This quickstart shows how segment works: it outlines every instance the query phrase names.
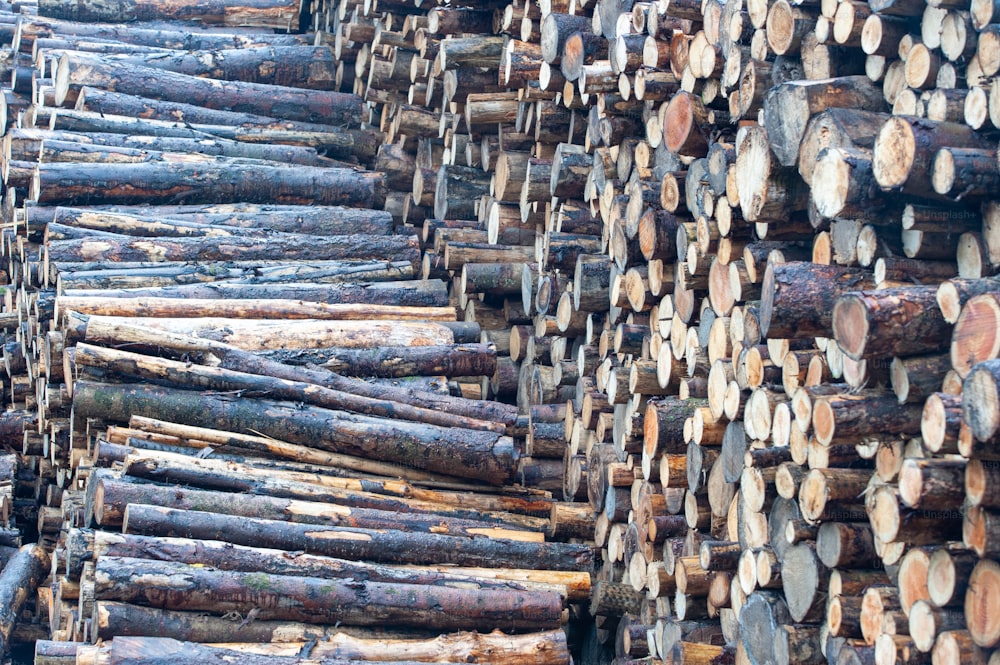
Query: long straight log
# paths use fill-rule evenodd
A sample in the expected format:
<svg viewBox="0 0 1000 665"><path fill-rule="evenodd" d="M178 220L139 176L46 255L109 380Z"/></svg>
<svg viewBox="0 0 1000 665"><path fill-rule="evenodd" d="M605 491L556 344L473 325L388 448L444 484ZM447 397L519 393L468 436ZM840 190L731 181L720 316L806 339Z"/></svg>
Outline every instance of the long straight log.
<svg viewBox="0 0 1000 665"><path fill-rule="evenodd" d="M87 54L79 54L61 56L55 76L56 102L61 106L68 96L86 85L151 98L190 103L215 109L239 111L303 122L316 122L336 126L357 126L361 119L362 101L357 95L328 91L307 90L299 88L232 81L220 81L139 66L126 66Z"/></svg>
<svg viewBox="0 0 1000 665"><path fill-rule="evenodd" d="M383 623L448 630L472 627L488 631L502 625L508 628L550 628L559 626L563 605L557 594L488 590L480 592L416 585L404 586L374 582L364 582L217 570L186 564L104 556L97 560L95 572L95 595L97 599L136 602L162 608L244 613L256 608L260 619L294 620L309 623L342 623L348 625L378 625ZM137 578L144 579L143 584L134 584Z"/></svg>
<svg viewBox="0 0 1000 665"><path fill-rule="evenodd" d="M453 414L512 425L517 421L517 411L515 407L503 403L446 396L435 396L428 393L398 388L380 386L361 380L343 377L323 369L311 369L292 367L225 344L206 339L202 340L138 327L133 325L120 325L113 319L91 317L86 325L85 337L88 342L111 346L128 345L127 348L136 349L155 347L168 348L181 353L209 352L217 359L210 364L238 371L266 375L289 380L307 382L348 393L430 408L437 408ZM390 346L389 340L371 344L339 344L328 341L311 345L331 347ZM437 344L429 333L420 345Z"/></svg>
<svg viewBox="0 0 1000 665"><path fill-rule="evenodd" d="M73 208L61 206L52 209L51 222L83 228L91 228L127 235L203 235L234 233L235 229L264 232L292 233L319 236L390 235L393 231L392 216L389 212L337 206L243 206L230 206L230 212L223 211L221 206L148 208L148 213Z"/></svg>
<svg viewBox="0 0 1000 665"><path fill-rule="evenodd" d="M315 46L267 46L246 48L202 51L182 50L149 54L124 54L107 56L111 61L155 68L195 76L217 79L323 90L336 90L336 63L332 47L325 45Z"/></svg>
<svg viewBox="0 0 1000 665"><path fill-rule="evenodd" d="M324 349L306 362L320 364L330 370L347 376L393 378L412 376L492 376L497 368L497 348L489 343L461 345L410 347L382 347L370 349Z"/></svg>
<svg viewBox="0 0 1000 665"><path fill-rule="evenodd" d="M226 299L131 297L125 294L116 294L110 297L95 295L64 295L57 298L57 313L72 311L84 315L95 315L125 317L180 318L221 318L244 319L398 321L452 321L455 316L454 308L417 306L395 306L386 304L313 302L307 298L289 301L282 297L295 289L272 288L273 298ZM319 293L320 289L305 289L316 297L328 298Z"/></svg>
<svg viewBox="0 0 1000 665"><path fill-rule="evenodd" d="M312 524L366 528L389 528L399 530L469 536L480 535L532 542L544 540L543 534L501 526L491 522L447 517L431 513L403 512L309 502L257 495L244 495L235 500L233 493L188 489L102 477L97 480L94 492L93 508L95 520L102 526L119 526L124 518L125 507L132 502L180 509L205 511L231 515Z"/></svg>
<svg viewBox="0 0 1000 665"><path fill-rule="evenodd" d="M8 131L11 141L33 142L38 148L43 140L73 141L87 145L143 149L175 153L188 153L195 152L203 156L216 156L257 159L316 166L327 164L329 160L319 155L314 147L260 143L254 144L212 137L184 138L149 135L131 135L117 133L77 132L28 128L21 128Z"/></svg>
<svg viewBox="0 0 1000 665"><path fill-rule="evenodd" d="M560 630L519 635L505 635L497 631L486 634L467 632L446 634L435 637L408 636L379 628L327 627L301 623L260 621L243 622L196 613L164 610L108 601L98 601L95 606L98 637L109 640L118 636L154 636L203 643L240 641L247 651L266 650L267 655L294 655L310 640L318 640L310 654L312 658L338 658L362 660L405 659L422 662L470 662L495 659L514 665L560 665L568 661L569 653L564 632Z"/></svg>
<svg viewBox="0 0 1000 665"><path fill-rule="evenodd" d="M182 0L165 4L154 0L130 0L118 3L90 3L83 5L67 4L54 0L43 0L38 7L40 15L64 20L88 22L125 22L167 20L196 21L212 25L235 26L248 26L286 30L297 27L299 12L299 3L291 0L247 0L236 3L218 3L205 0Z"/></svg>
<svg viewBox="0 0 1000 665"><path fill-rule="evenodd" d="M74 409L77 416L103 418L125 422L132 415L141 415L185 424L259 434L296 443L311 445L334 452L344 452L386 461L405 461L419 468L500 485L513 479L516 472L518 454L512 439L494 433L354 415L345 412L273 401L243 398L233 399L224 395L127 384L102 384L79 380L74 389Z"/></svg>
<svg viewBox="0 0 1000 665"><path fill-rule="evenodd" d="M469 538L397 531L318 526L170 509L131 503L127 508L123 525L123 533L209 539L215 534L225 533L227 540L236 544L306 552L355 560L378 561L389 563L446 564L500 568L505 567L563 571L591 570L593 563L593 550L588 546L559 543L532 543L497 539Z"/></svg>
<svg viewBox="0 0 1000 665"><path fill-rule="evenodd" d="M98 531L70 530L67 535L67 573L73 580L79 576L85 562L104 556L126 557L207 565L218 569L336 579L353 579L377 582L465 588L488 589L493 588L556 593L570 601L579 601L589 598L591 586L589 573L581 571L561 571L507 568L488 568L445 566L390 565L341 559L301 552L240 545L224 541L145 536Z"/></svg>
<svg viewBox="0 0 1000 665"><path fill-rule="evenodd" d="M368 208L380 207L384 195L381 175L338 168L301 167L294 169L275 167L150 162L139 164L98 164L52 163L38 165L29 197L41 204L76 205L152 202L228 203L233 202L340 205Z"/></svg>

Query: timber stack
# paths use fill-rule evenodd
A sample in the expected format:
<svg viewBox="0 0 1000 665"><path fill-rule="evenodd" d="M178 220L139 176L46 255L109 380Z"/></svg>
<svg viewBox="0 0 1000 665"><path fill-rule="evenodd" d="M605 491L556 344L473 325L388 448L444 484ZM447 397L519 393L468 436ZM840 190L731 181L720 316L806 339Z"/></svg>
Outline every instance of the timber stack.
<svg viewBox="0 0 1000 665"><path fill-rule="evenodd" d="M0 16L10 74L3 159L7 408L0 429L17 455L8 514L28 537L0 576L21 591L0 635L49 629L35 662L190 662L342 660L567 663L571 646L586 662L844 664L1000 663L1000 500L994 499L1000 435L1000 200L996 144L1000 119L1000 6L981 0L728 0L530 0L426 6L405 0L256 4L217 15L194 4L170 16L155 2L100 7L43 0Z"/></svg>
<svg viewBox="0 0 1000 665"><path fill-rule="evenodd" d="M248 3L146 3L76 6L57 1L3 13L12 88L4 92L3 206L5 403L0 429L8 456L0 457L0 555L0 649L33 641L37 663L378 662L483 662L564 665L584 640L594 555L590 506L555 497L522 450L530 419L512 404L481 399L483 382L497 371L497 346L480 340L481 325L459 319L445 279L423 278L420 236L387 212L387 177L372 168L384 134L372 125L363 98L351 91L353 64L308 23L313 14L296 2L265 0Z"/></svg>

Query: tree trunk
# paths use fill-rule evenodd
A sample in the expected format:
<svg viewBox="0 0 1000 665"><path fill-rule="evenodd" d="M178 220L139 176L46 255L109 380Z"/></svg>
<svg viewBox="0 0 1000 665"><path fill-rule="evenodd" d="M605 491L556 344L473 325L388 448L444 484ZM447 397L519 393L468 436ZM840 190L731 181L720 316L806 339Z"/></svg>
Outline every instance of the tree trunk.
<svg viewBox="0 0 1000 665"><path fill-rule="evenodd" d="M535 543L483 538L467 538L409 532L318 526L170 509L131 503L126 509L123 532L151 535L174 535L187 538L208 539L223 532L228 541L237 544L306 551L326 556L396 563L433 564L450 563L465 566L503 567L571 571L591 568L593 553L590 547L560 543Z"/></svg>
<svg viewBox="0 0 1000 665"><path fill-rule="evenodd" d="M296 443L308 444L336 452L345 452L387 461L405 461L421 468L461 477L476 478L498 486L514 478L517 454L510 439L491 432L466 430L360 416L316 407L304 407L267 400L242 399L234 400L223 395L182 391L138 385L104 384L78 381L74 389L74 409L78 415L125 421L132 415L140 415L192 425L253 432Z"/></svg>
<svg viewBox="0 0 1000 665"><path fill-rule="evenodd" d="M119 63L85 54L66 54L60 60L55 79L57 104L62 105L69 94L75 102L75 94L83 86L90 86L138 96L192 104L223 110L237 111L304 122L315 122L335 126L357 126L361 118L362 100L357 95L236 81L222 82L140 66L124 66Z"/></svg>
<svg viewBox="0 0 1000 665"><path fill-rule="evenodd" d="M832 326L835 339L846 355L855 360L891 355L908 356L944 351L951 328L941 315L936 303L937 288L932 286L913 286L862 293L846 293L837 300L833 310Z"/></svg>
<svg viewBox="0 0 1000 665"><path fill-rule="evenodd" d="M55 163L39 165L31 189L31 198L41 204L78 205L160 202L229 203L234 202L337 205L371 208L379 206L384 197L381 175L338 168L301 167L295 169L231 164L223 167L198 164L149 162L140 164L77 164Z"/></svg>
<svg viewBox="0 0 1000 665"><path fill-rule="evenodd" d="M148 0L133 0L116 4L96 3L80 6L67 6L55 0L43 0L39 7L39 15L70 21L118 23L141 21L197 21L212 25L235 26L249 26L289 31L298 26L299 4L288 0L255 0L234 5L200 0L187 0L165 4Z"/></svg>
<svg viewBox="0 0 1000 665"><path fill-rule="evenodd" d="M38 586L50 571L50 555L38 543L21 547L5 566L0 574L0 651L5 653L10 649L12 635L26 602L33 598Z"/></svg>
<svg viewBox="0 0 1000 665"><path fill-rule="evenodd" d="M311 623L342 623L348 625L390 625L420 627L447 630L474 627L488 632L500 625L510 628L549 628L559 626L562 612L561 599L555 594L492 590L470 591L418 585L404 585L348 580L333 580L246 572L222 571L179 563L103 556L97 561L95 575L95 595L97 599L142 603L161 608L246 613L255 607L261 620L290 620ZM147 581L141 587L133 582L138 576Z"/></svg>
<svg viewBox="0 0 1000 665"><path fill-rule="evenodd" d="M838 266L827 266L804 262L790 262L782 264L770 264L765 272L762 288L762 301L759 320L762 334L770 338L781 338L832 337L833 310L837 299L845 292L874 287L871 273L853 268Z"/></svg>

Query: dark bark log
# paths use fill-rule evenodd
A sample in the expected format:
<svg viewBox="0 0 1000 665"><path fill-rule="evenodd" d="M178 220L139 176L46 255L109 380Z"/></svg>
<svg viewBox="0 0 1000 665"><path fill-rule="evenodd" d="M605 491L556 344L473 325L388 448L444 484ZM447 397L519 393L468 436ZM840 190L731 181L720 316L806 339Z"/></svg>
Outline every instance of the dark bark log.
<svg viewBox="0 0 1000 665"><path fill-rule="evenodd" d="M593 564L593 550L585 546L560 543L530 543L497 539L469 538L395 531L319 526L169 509L132 503L126 510L123 531L127 533L203 539L216 538L224 534L226 540L235 544L306 552L355 560L379 561L388 563L451 564L500 568L521 568L564 571L588 570Z"/></svg>
<svg viewBox="0 0 1000 665"><path fill-rule="evenodd" d="M62 57L55 77L57 103L62 104L67 95L86 85L144 97L196 104L210 108L254 113L258 115L339 126L356 126L361 118L361 98L355 95L329 91L311 91L303 89L242 82L222 82L140 66L124 67L117 63L84 54L75 54Z"/></svg>
<svg viewBox="0 0 1000 665"><path fill-rule="evenodd" d="M951 325L945 321L936 304L937 287L932 286L914 286L868 292L844 294L837 300L833 310L832 326L835 339L845 354L858 361L865 357L883 357L889 355L910 356L936 352L944 350L951 332Z"/></svg>
<svg viewBox="0 0 1000 665"><path fill-rule="evenodd" d="M143 385L112 385L79 381L74 390L74 407L78 415L125 421L132 415L142 415L185 424L259 433L295 443L303 443L338 452L348 452L387 461L404 461L417 467L456 476L480 479L493 484L502 484L514 477L517 455L511 439L489 432L464 430L360 416L314 407L304 408L271 400L232 399L222 395L148 387Z"/></svg>
<svg viewBox="0 0 1000 665"><path fill-rule="evenodd" d="M39 165L31 189L31 198L41 204L59 205L125 204L147 202L230 203L234 202L339 205L367 208L379 207L384 197L382 175L337 168L300 167L295 169L246 165L210 166L206 164L164 163L137 164L87 164L84 168L79 164L52 163Z"/></svg>
<svg viewBox="0 0 1000 665"><path fill-rule="evenodd" d="M765 272L762 288L762 302L760 310L761 333L773 338L832 337L832 311L837 298L845 292L874 287L874 282L871 273L853 268L838 266L827 266L803 262L791 262L782 264L770 264Z"/></svg>
<svg viewBox="0 0 1000 665"><path fill-rule="evenodd" d="M376 582L325 580L314 578L215 570L185 564L110 557L98 558L95 574L95 594L97 599L137 602L167 609L207 610L224 613L234 611L245 614L255 607L261 620L292 620L310 623L342 623L348 625L377 625L385 623L402 626L423 627L447 630L475 627L480 630L491 630L502 624L509 628L533 628L558 627L563 604L557 594L488 590L480 592L415 585L406 587ZM136 576L141 576L145 584L135 585Z"/></svg>
<svg viewBox="0 0 1000 665"><path fill-rule="evenodd" d="M28 600L33 598L39 584L49 572L50 564L50 555L38 544L24 545L11 559L0 574L0 651L7 652L10 646L12 635L23 608Z"/></svg>

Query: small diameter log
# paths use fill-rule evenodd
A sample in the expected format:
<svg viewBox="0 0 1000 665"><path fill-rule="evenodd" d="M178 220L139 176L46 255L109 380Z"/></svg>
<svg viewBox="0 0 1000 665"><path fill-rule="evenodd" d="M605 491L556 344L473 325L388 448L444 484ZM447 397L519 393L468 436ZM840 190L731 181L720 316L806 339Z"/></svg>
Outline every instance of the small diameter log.
<svg viewBox="0 0 1000 665"><path fill-rule="evenodd" d="M892 354L906 356L943 351L951 330L951 325L944 320L936 303L937 288L933 286L914 286L868 292L843 294L837 301L833 309L832 324L834 337L846 355L855 360Z"/></svg>

